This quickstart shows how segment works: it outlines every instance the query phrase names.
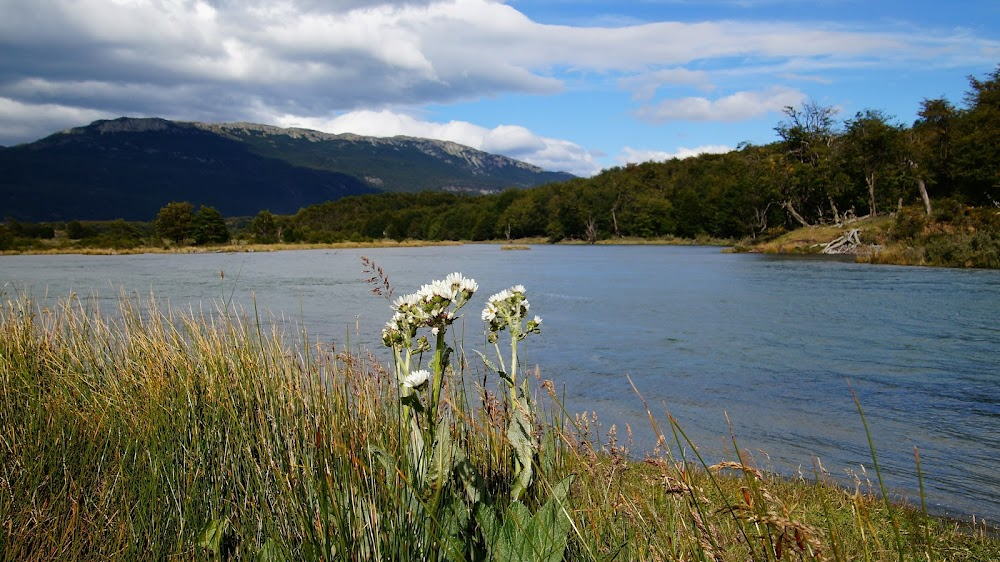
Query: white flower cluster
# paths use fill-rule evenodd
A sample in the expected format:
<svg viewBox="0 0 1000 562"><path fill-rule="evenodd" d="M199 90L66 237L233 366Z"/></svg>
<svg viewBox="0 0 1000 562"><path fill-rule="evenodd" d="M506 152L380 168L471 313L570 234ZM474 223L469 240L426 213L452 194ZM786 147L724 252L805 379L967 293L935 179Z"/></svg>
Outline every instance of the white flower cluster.
<svg viewBox="0 0 1000 562"><path fill-rule="evenodd" d="M456 312L468 301L479 287L474 280L465 278L458 272L449 275L443 280L437 280L422 286L418 292L397 298L392 305L395 312L392 318L382 330L383 344L388 347L404 346L414 337L418 328L430 328L435 336L454 321Z"/></svg>
<svg viewBox="0 0 1000 562"><path fill-rule="evenodd" d="M483 321L489 323L489 331L488 338L491 343L496 343L499 332L505 329L509 329L514 337L521 339L528 333L540 333L539 327L542 322L541 318L537 316L527 321L527 325L522 332L521 323L522 319L526 318L530 308L530 304L525 296L525 289L523 285L516 285L491 296L482 312Z"/></svg>

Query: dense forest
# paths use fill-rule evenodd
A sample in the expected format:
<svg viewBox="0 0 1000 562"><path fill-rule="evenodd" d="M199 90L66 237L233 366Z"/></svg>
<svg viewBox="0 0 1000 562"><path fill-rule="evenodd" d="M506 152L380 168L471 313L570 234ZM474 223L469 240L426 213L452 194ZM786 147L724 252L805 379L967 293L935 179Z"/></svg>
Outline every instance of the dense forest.
<svg viewBox="0 0 1000 562"><path fill-rule="evenodd" d="M842 119L833 108L811 102L796 108L788 107L775 127L777 141L764 145L743 144L733 152L610 168L591 178L579 178L530 189L511 189L495 195L476 196L437 192L395 193L354 196L307 207L292 215L276 216L265 210L254 217L227 219L228 229L236 239L266 243L362 241L383 239L456 240L503 240L540 237L553 242L569 239L591 242L616 238L707 237L735 240L758 240L804 225L840 223L853 218L890 214L910 206L933 218L936 209L954 219L970 208L995 209L1000 206L1000 66L983 78L969 77L969 88L960 104L940 97L921 101L916 122L906 125L877 109L867 109ZM177 231L166 206L151 223L97 223L73 225L78 235L90 233L96 242L126 245L226 241L226 234L195 236L196 215L208 213L216 224L222 220L213 209L185 207L187 230ZM9 222L0 231L0 249L24 248L31 238L66 230L66 225L26 225ZM990 242L1000 248L1000 229L987 228ZM979 213L972 227L998 222ZM915 219L912 212L905 215L911 228Z"/></svg>

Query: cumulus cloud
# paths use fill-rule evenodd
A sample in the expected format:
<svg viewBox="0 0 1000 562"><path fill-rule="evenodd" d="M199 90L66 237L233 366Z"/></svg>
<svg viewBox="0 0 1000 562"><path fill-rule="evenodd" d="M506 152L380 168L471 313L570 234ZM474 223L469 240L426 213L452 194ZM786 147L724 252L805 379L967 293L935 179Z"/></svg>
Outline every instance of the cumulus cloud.
<svg viewBox="0 0 1000 562"><path fill-rule="evenodd" d="M550 95L569 90L598 90L613 83L633 94L634 114L653 123L679 119L733 121L752 118L802 101L806 96L789 86L743 91L710 99L737 58L741 74L759 84L781 84L822 69L888 64L913 68L928 60L940 66L978 61L990 67L1000 53L999 43L958 32L886 31L797 22L660 22L581 26L542 24L516 10L517 3L485 0L0 0L3 16L0 20L0 95L9 110L0 112L0 143L31 141L58 128L78 125L94 117L129 115L205 121L259 121L272 124L285 115L304 122L348 121L381 123L384 134L406 134L444 138L521 158L542 166L582 173L593 163L593 153L569 140L543 138L529 130L530 124L513 122L489 130L468 122L427 123L410 115L412 108L488 99L509 94ZM696 97L677 98L673 88L694 88ZM674 98L657 100L669 89Z"/></svg>
<svg viewBox="0 0 1000 562"><path fill-rule="evenodd" d="M488 152L509 156L549 170L568 172L580 176L590 176L601 169L593 153L570 141L543 137L522 126L502 125L490 129L464 121L451 121L443 123L424 120L409 114L385 110L377 111L361 110L343 114L331 119L321 119L286 116L279 117L274 121L283 126L308 128L336 134L349 133L371 136L387 137L399 135L447 140Z"/></svg>
<svg viewBox="0 0 1000 562"><path fill-rule="evenodd" d="M742 91L713 100L702 97L692 97L664 100L657 104L643 107L637 111L637 115L646 120L656 123L675 120L694 121L740 121L759 117L770 112L777 112L788 106L797 107L809 97L799 90L783 87L773 87L762 91Z"/></svg>
<svg viewBox="0 0 1000 562"><path fill-rule="evenodd" d="M678 150L672 152L636 149L626 146L616 159L620 164L651 162L660 162L670 160L675 158L679 159L683 159L704 154L720 154L732 151L734 148L724 145L706 145L693 148L680 147Z"/></svg>

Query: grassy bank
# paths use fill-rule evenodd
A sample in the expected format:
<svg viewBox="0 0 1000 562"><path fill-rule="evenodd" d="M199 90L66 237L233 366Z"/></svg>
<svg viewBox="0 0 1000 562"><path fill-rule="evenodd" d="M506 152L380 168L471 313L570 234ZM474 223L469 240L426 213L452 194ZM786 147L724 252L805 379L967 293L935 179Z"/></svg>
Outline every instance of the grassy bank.
<svg viewBox="0 0 1000 562"><path fill-rule="evenodd" d="M923 208L909 207L898 210L895 214L862 219L844 224L803 227L762 241L746 242L735 246L735 251L770 253L815 254L822 253L826 245L853 230L858 230L860 244L851 251L857 261L865 263L972 268L1000 269L1000 209L985 207L978 208L966 207L953 201L945 200L937 203L934 212L928 216Z"/></svg>
<svg viewBox="0 0 1000 562"><path fill-rule="evenodd" d="M469 241L377 240L362 242L344 242L317 244L307 243L276 243L272 244L238 243L199 246L173 245L122 247L89 247L59 242L49 244L43 241L35 245L17 250L0 251L0 255L56 255L60 254L103 255L170 254L269 252L292 250L417 247L432 246L453 246L467 244L478 244L501 245L502 249L516 248L520 249L536 245L550 245L550 241L545 238L527 238L510 241L496 240L473 242ZM596 245L702 245L725 246L732 245L733 241L705 237L691 239L668 237L651 239L635 238L617 238L595 241ZM584 240L564 240L556 243L562 245L588 245Z"/></svg>
<svg viewBox="0 0 1000 562"><path fill-rule="evenodd" d="M301 328L261 322L253 311L180 312L163 309L153 299L122 298L117 311L99 311L89 302L71 300L43 309L21 296L4 294L0 313L0 557L4 560L136 560L157 559L360 560L984 560L1000 558L1000 544L981 529L963 528L878 499L870 482L845 491L820 473L793 480L763 473L736 458L720 463L675 452L692 449L677 425L664 420L662 448L637 461L625 429L601 429L592 417L566 414L555 399L552 385L517 368L517 345L528 345L541 320L527 319L523 288L514 287L486 301L490 318L484 360L454 342L447 313L407 332L403 304L384 334L398 361L384 366L363 349L311 343ZM466 312L467 334L479 331L478 311ZM468 296L433 305L454 312Z"/></svg>
<svg viewBox="0 0 1000 562"><path fill-rule="evenodd" d="M166 254L233 253L258 252L269 252L291 250L404 247L411 247L460 245L460 242L431 242L415 240L396 241L392 240L379 240L367 242L344 242L324 244L288 243L263 244L249 243L236 243L221 245L193 246L176 245L149 246L139 246L127 248L99 247L83 247L70 244L55 244L47 246L34 247L15 251L1 251L0 255L56 255L60 254L105 255Z"/></svg>

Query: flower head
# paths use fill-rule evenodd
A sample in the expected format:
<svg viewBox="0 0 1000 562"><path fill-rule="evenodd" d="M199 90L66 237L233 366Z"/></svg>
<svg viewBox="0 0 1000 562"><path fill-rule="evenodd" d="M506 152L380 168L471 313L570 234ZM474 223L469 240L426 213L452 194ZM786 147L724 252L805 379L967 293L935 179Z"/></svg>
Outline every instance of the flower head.
<svg viewBox="0 0 1000 562"><path fill-rule="evenodd" d="M491 343L495 342L500 331L508 328L518 339L522 338L528 333L539 333L538 327L542 320L538 317L529 321L526 329L522 329L522 321L527 315L530 309L530 305L525 295L526 290L523 285L515 285L491 296L482 312L482 320L488 323L488 338Z"/></svg>
<svg viewBox="0 0 1000 562"><path fill-rule="evenodd" d="M402 382L402 386L413 389L417 389L424 385L430 377L430 372L424 369L413 371L408 375L405 378Z"/></svg>
<svg viewBox="0 0 1000 562"><path fill-rule="evenodd" d="M399 297L393 301L392 307L395 311L393 318L382 331L383 344L389 347L409 347L411 339L419 328L430 328L435 336L441 334L441 330L452 323L456 317L456 311L466 303L479 287L474 280L465 278L458 272L449 274L444 280L436 280L422 286L417 292Z"/></svg>

